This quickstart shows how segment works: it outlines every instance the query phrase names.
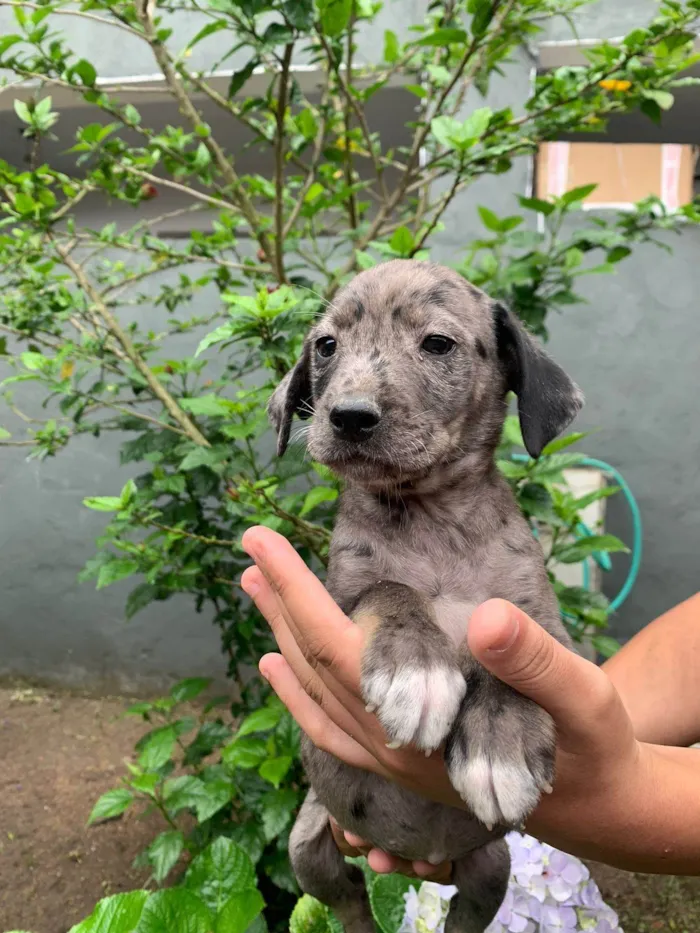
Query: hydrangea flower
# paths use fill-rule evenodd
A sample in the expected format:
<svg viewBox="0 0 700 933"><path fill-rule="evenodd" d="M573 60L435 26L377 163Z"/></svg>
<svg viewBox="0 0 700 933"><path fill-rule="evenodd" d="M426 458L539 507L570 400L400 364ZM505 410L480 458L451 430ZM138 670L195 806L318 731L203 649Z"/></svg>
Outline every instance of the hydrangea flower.
<svg viewBox="0 0 700 933"><path fill-rule="evenodd" d="M604 901L586 866L577 859L538 841L530 836L512 833L506 837L511 855L511 879L505 899L487 933L582 933L589 930L595 933L622 933L616 914ZM406 911L399 933L443 933L450 900L456 892L456 887L424 882L419 891L412 889L406 896Z"/></svg>

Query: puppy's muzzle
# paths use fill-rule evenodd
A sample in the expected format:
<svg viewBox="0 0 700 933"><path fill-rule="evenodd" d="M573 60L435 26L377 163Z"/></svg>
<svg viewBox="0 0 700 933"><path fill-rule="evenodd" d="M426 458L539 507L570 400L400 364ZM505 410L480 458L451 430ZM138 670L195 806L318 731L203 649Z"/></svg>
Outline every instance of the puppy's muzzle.
<svg viewBox="0 0 700 933"><path fill-rule="evenodd" d="M358 442L364 441L370 438L381 421L381 413L379 408L372 400L365 397L350 397L338 401L329 412L329 419L334 433L337 438L347 441Z"/></svg>

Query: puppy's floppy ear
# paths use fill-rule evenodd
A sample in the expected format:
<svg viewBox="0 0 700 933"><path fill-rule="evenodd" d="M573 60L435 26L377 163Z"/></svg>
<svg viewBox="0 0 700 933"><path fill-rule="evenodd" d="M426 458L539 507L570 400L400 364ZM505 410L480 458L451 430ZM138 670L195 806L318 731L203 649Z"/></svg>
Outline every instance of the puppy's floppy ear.
<svg viewBox="0 0 700 933"><path fill-rule="evenodd" d="M533 458L538 457L544 448L568 426L583 406L583 394L562 369L537 344L517 318L501 304L494 303L494 314L498 353L505 372L507 389L517 395L521 430L526 449Z"/></svg>
<svg viewBox="0 0 700 933"><path fill-rule="evenodd" d="M284 377L270 398L267 408L268 415L277 433L277 455L282 457L288 446L292 420L295 413L302 419L306 419L312 416L312 406L311 387L309 373L309 350L305 347L301 357L296 364Z"/></svg>

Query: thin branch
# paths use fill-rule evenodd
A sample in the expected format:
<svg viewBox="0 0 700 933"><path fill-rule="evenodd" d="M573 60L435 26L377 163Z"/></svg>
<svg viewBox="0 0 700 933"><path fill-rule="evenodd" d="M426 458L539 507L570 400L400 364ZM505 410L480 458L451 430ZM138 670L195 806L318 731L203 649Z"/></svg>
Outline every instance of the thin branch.
<svg viewBox="0 0 700 933"><path fill-rule="evenodd" d="M233 165L219 145L212 136L207 136L203 142L223 178L230 187L236 204L248 223L266 258L274 266L274 252L268 236L260 224L260 219ZM179 106L180 111L188 120L195 131L205 122L185 90L167 50L158 38L155 31L150 4L136 9L147 40L169 87Z"/></svg>
<svg viewBox="0 0 700 933"><path fill-rule="evenodd" d="M101 318L109 331L121 346L129 359L137 370L144 378L154 395L159 399L173 419L183 430L190 439L200 446L211 447L210 443L152 372L137 350L128 334L104 302L86 275L83 268L71 258L68 252L60 245L55 243L56 251L70 271L91 303L95 313Z"/></svg>
<svg viewBox="0 0 700 933"><path fill-rule="evenodd" d="M295 43L287 43L285 47L279 81L276 118L275 153L275 199L274 212L275 234L275 268L278 281L283 285L286 281L286 277L284 265L284 195L285 153L284 149L285 135L285 120L288 103L289 75L293 51Z"/></svg>

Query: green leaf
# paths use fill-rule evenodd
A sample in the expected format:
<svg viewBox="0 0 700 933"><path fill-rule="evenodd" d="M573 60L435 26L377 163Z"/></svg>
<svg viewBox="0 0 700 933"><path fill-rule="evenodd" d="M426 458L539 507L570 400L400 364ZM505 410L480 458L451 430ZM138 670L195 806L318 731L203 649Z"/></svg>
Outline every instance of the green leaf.
<svg viewBox="0 0 700 933"><path fill-rule="evenodd" d="M459 136L461 125L458 121L451 117L445 115L434 118L431 122L431 130L433 135L440 144L451 149L455 147L455 141Z"/></svg>
<svg viewBox="0 0 700 933"><path fill-rule="evenodd" d="M125 615L127 620L131 619L135 615L147 606L152 602L157 599L159 592L158 588L150 584L142 583L133 589L128 596L125 609Z"/></svg>
<svg viewBox="0 0 700 933"><path fill-rule="evenodd" d="M265 740L261 738L249 736L244 738L234 740L222 749L222 759L227 766L234 768L250 769L258 767L267 757L267 750Z"/></svg>
<svg viewBox="0 0 700 933"><path fill-rule="evenodd" d="M191 398L184 398L180 399L180 405L186 411L196 416L202 416L227 417L231 415L232 404L229 400L223 399L216 395L211 394L203 396Z"/></svg>
<svg viewBox="0 0 700 933"><path fill-rule="evenodd" d="M583 200L596 190L598 184L590 184L578 187L566 192L561 198L562 203L567 206Z"/></svg>
<svg viewBox="0 0 700 933"><path fill-rule="evenodd" d="M71 928L70 933L132 933L138 925L145 904L149 896L149 892L141 890L117 894L100 900L91 915L81 923Z"/></svg>
<svg viewBox="0 0 700 933"><path fill-rule="evenodd" d="M519 195L519 204L526 209L533 210L546 216L551 215L556 209L556 205L548 201L536 198L527 198Z"/></svg>
<svg viewBox="0 0 700 933"><path fill-rule="evenodd" d="M125 812L134 799L131 791L125 788L116 788L106 792L100 797L94 806L88 820L88 826L97 822L116 818Z"/></svg>
<svg viewBox="0 0 700 933"><path fill-rule="evenodd" d="M314 182L309 188L304 198L304 203L311 203L323 194L325 190L323 185L318 182Z"/></svg>
<svg viewBox="0 0 700 933"><path fill-rule="evenodd" d="M202 782L201 791L195 804L195 810L198 821L202 823L209 819L225 807L236 794L235 786L229 781L223 780L210 781Z"/></svg>
<svg viewBox="0 0 700 933"><path fill-rule="evenodd" d="M211 912L195 894L183 887L177 887L157 892L150 897L146 903L135 933L211 933L213 925Z"/></svg>
<svg viewBox="0 0 700 933"><path fill-rule="evenodd" d="M193 49L197 44L209 36L229 27L226 20L216 20L205 25L188 44L186 48L189 50Z"/></svg>
<svg viewBox="0 0 700 933"><path fill-rule="evenodd" d="M289 933L335 933L335 925L337 921L328 908L310 895L305 894L297 902L290 917L289 926ZM342 933L342 926L339 932Z"/></svg>
<svg viewBox="0 0 700 933"><path fill-rule="evenodd" d="M398 874L377 875L369 889L370 901L373 915L382 933L397 933L404 917L405 909L404 895L413 887L419 889L419 883Z"/></svg>
<svg viewBox="0 0 700 933"><path fill-rule="evenodd" d="M277 837L290 823L297 804L297 793L289 787L271 792L263 797L261 802L263 807L262 816L263 831L268 842Z"/></svg>
<svg viewBox="0 0 700 933"><path fill-rule="evenodd" d="M322 32L329 37L334 37L339 35L344 31L348 24L352 14L353 0L317 0L317 7L319 14L319 19Z"/></svg>
<svg viewBox="0 0 700 933"><path fill-rule="evenodd" d="M577 443L581 440L588 436L588 432L573 432L570 434L556 439L544 447L540 457L546 457L565 449Z"/></svg>
<svg viewBox="0 0 700 933"><path fill-rule="evenodd" d="M355 256L358 267L362 270L372 268L377 264L375 259L369 254L365 252L356 252Z"/></svg>
<svg viewBox="0 0 700 933"><path fill-rule="evenodd" d="M269 782L278 788L282 780L287 773L293 761L292 756L283 756L269 759L260 766L258 772L263 779Z"/></svg>
<svg viewBox="0 0 700 933"><path fill-rule="evenodd" d="M594 635L592 638L592 644L595 650L601 655L606 658L610 658L620 650L621 645L617 640L609 636L603 635Z"/></svg>
<svg viewBox="0 0 700 933"><path fill-rule="evenodd" d="M102 565L99 570L96 587L98 590L131 576L138 571L139 567L136 561L129 559L116 559Z"/></svg>
<svg viewBox="0 0 700 933"><path fill-rule="evenodd" d="M252 861L242 847L229 838L220 836L206 849L195 858L186 873L184 883L187 888L192 891L213 911L218 913L224 905L233 895L255 887L255 871Z"/></svg>
<svg viewBox="0 0 700 933"><path fill-rule="evenodd" d="M194 699L210 686L212 682L211 678L196 677L185 679L179 682L171 689L170 694L177 703L188 702Z"/></svg>
<svg viewBox="0 0 700 933"><path fill-rule="evenodd" d="M153 877L158 884L163 882L177 862L184 848L184 834L175 830L161 833L148 848L148 858L153 870Z"/></svg>
<svg viewBox="0 0 700 933"><path fill-rule="evenodd" d="M467 35L464 30L453 28L440 28L428 34L420 39L416 44L419 46L429 46L427 47L437 46L441 47L456 43L461 43L466 41Z"/></svg>
<svg viewBox="0 0 700 933"><path fill-rule="evenodd" d="M32 351L25 351L20 354L20 360L25 367L31 371L40 371L47 361L45 356L40 353Z"/></svg>
<svg viewBox="0 0 700 933"><path fill-rule="evenodd" d="M333 502L337 500L338 496L338 490L329 487L319 486L314 486L307 494L305 498L304 503L299 513L300 518L305 516L319 505L325 502Z"/></svg>
<svg viewBox="0 0 700 933"><path fill-rule="evenodd" d="M632 251L629 247L622 246L618 246L609 251L606 257L607 262L613 264L618 262L630 255Z"/></svg>
<svg viewBox="0 0 700 933"><path fill-rule="evenodd" d="M556 549L553 555L554 559L558 562L567 564L580 562L589 557L596 552L604 552L608 553L623 552L628 554L629 550L621 540L613 535L606 534L604 535L594 535L583 537L574 543Z"/></svg>
<svg viewBox="0 0 700 933"><path fill-rule="evenodd" d="M264 908L265 903L259 891L254 888L234 895L227 901L217 918L215 928L215 933L245 933Z"/></svg>
<svg viewBox="0 0 700 933"><path fill-rule="evenodd" d="M493 115L493 111L487 107L476 109L462 125L462 133L466 141L479 139L483 136L487 129Z"/></svg>
<svg viewBox="0 0 700 933"><path fill-rule="evenodd" d="M654 102L661 110L666 111L672 108L675 101L673 94L667 91L659 90L652 90L646 89L642 91L643 97L647 100Z"/></svg>
<svg viewBox="0 0 700 933"><path fill-rule="evenodd" d="M1 427L0 428L0 439L7 439L12 437L11 433L5 429Z"/></svg>
<svg viewBox="0 0 700 933"><path fill-rule="evenodd" d="M266 706L256 710L245 718L241 724L236 734L236 740L252 733L268 731L278 725L283 713L283 708L270 707Z"/></svg>
<svg viewBox="0 0 700 933"><path fill-rule="evenodd" d="M551 495L545 487L534 483L528 483L518 492L518 500L519 504L526 515L545 520L552 517L553 505Z"/></svg>
<svg viewBox="0 0 700 933"><path fill-rule="evenodd" d="M395 231L390 239L389 244L393 250L403 256L409 257L415 243L414 237L410 230L406 227L402 226Z"/></svg>
<svg viewBox="0 0 700 933"><path fill-rule="evenodd" d="M16 99L14 102L14 110L20 120L27 124L32 124L32 115L26 103Z"/></svg>
<svg viewBox="0 0 700 933"><path fill-rule="evenodd" d="M385 30L384 37L384 50L383 55L384 61L391 64L398 60L400 47L398 39L395 33L390 30Z"/></svg>
<svg viewBox="0 0 700 933"><path fill-rule="evenodd" d="M500 232L502 229L502 223L494 212L485 207L481 206L478 209L479 214L485 226L490 230L494 232Z"/></svg>
<svg viewBox="0 0 700 933"><path fill-rule="evenodd" d="M166 725L153 731L145 736L140 741L137 747L139 751L138 763L141 768L147 771L158 770L170 760L176 743L177 733L175 725Z"/></svg>
<svg viewBox="0 0 700 933"><path fill-rule="evenodd" d="M107 512L115 512L121 510L122 502L120 497L104 496L106 497L88 497L83 500L83 505L93 510Z"/></svg>
<svg viewBox="0 0 700 933"><path fill-rule="evenodd" d="M205 350L211 346L224 341L232 337L234 333L234 327L230 324L225 324L218 327L203 338L200 342L195 352L195 357L197 357Z"/></svg>
<svg viewBox="0 0 700 933"><path fill-rule="evenodd" d="M73 74L79 77L83 85L90 87L94 86L97 76L96 70L92 64L85 59L81 59L73 66L71 70Z"/></svg>

